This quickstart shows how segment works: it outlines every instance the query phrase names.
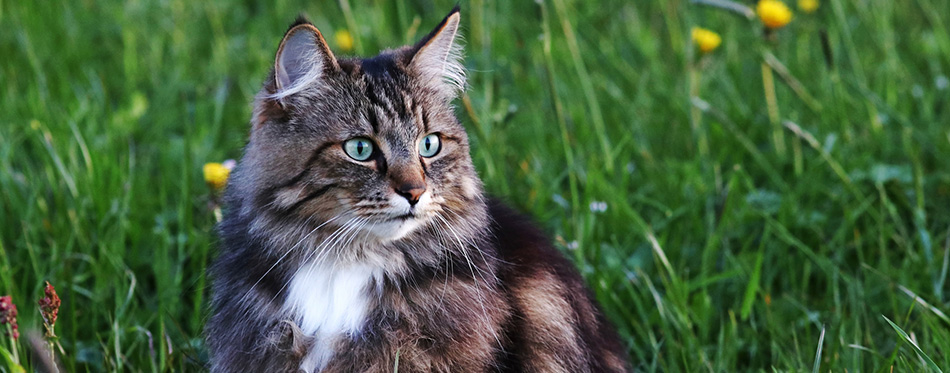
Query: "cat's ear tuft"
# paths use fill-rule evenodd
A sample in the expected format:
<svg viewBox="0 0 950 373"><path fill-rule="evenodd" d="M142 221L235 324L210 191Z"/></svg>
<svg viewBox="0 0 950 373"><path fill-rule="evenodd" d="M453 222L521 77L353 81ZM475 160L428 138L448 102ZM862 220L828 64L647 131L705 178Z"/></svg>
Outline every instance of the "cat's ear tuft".
<svg viewBox="0 0 950 373"><path fill-rule="evenodd" d="M453 99L465 89L466 74L462 61L462 47L459 33L460 15L459 8L457 5L435 29L424 38L414 47L409 65L409 69L422 84L437 92L449 101Z"/></svg>
<svg viewBox="0 0 950 373"><path fill-rule="evenodd" d="M336 59L330 50L322 35L316 27L301 17L285 34L278 50L274 70L274 84L275 90L269 97L278 101L283 105L283 99L317 83L325 77L326 72L339 69Z"/></svg>

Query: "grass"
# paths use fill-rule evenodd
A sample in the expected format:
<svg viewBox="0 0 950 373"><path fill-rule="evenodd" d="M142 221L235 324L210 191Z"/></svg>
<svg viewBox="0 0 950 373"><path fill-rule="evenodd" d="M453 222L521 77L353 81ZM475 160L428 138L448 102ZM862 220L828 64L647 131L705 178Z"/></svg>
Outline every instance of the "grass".
<svg viewBox="0 0 950 373"><path fill-rule="evenodd" d="M682 0L585 2L562 0L500 2L473 0L461 3L471 87L457 109L472 138L475 163L490 192L533 216L576 262L624 340L638 371L924 371L950 367L949 279L950 258L950 1L827 0L815 14L802 14L764 43L760 24L735 13ZM256 1L0 1L0 246L0 295L10 294L19 307L22 332L42 330L37 306L45 279L56 285L63 302L57 329L65 352L61 357L66 371L199 371L207 358L200 332L207 315L208 283L203 271L214 254L213 217L200 165L239 156L248 130L250 103L268 69L281 34L299 12L306 14L331 39L337 29L353 33L356 54L368 54L418 39L452 7L452 1L373 2ZM688 40L691 26L707 27L723 35L723 46L701 58ZM774 71L774 108L763 86L763 72ZM31 366L23 339L16 346L23 366ZM12 371L14 366L0 361L0 370ZM0 352L13 348L5 337Z"/></svg>

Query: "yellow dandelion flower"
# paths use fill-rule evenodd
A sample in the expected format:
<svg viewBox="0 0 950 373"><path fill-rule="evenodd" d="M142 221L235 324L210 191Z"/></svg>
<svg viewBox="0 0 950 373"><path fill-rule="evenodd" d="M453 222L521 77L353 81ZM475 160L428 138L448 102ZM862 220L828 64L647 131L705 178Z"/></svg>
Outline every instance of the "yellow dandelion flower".
<svg viewBox="0 0 950 373"><path fill-rule="evenodd" d="M819 0L798 0L798 6L803 12L808 13L812 13L819 8Z"/></svg>
<svg viewBox="0 0 950 373"><path fill-rule="evenodd" d="M354 40L351 34L346 30L340 30L335 33L335 39L336 43L340 49L344 52L349 52L353 50Z"/></svg>
<svg viewBox="0 0 950 373"><path fill-rule="evenodd" d="M756 12L763 24L770 29L776 29L786 26L792 19L792 12L783 2L776 0L760 0L756 8Z"/></svg>
<svg viewBox="0 0 950 373"><path fill-rule="evenodd" d="M703 53L708 53L716 49L721 43L721 36L710 30L697 27L692 28L692 37L693 41Z"/></svg>
<svg viewBox="0 0 950 373"><path fill-rule="evenodd" d="M204 178L207 184L215 191L222 190L225 186L231 170L220 163L213 162L211 163L206 163L203 167Z"/></svg>

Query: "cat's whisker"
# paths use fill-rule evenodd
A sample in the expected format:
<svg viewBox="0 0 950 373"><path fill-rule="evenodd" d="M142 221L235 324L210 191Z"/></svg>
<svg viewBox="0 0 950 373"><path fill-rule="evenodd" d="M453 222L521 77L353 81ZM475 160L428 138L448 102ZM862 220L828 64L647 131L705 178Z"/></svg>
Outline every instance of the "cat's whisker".
<svg viewBox="0 0 950 373"><path fill-rule="evenodd" d="M359 218L359 220L346 232L336 241L330 246L329 250L334 250L338 252L337 257L341 256L343 253L339 251L349 248L349 245L353 238L355 238L360 232L363 226L364 226L368 223L368 219L363 218Z"/></svg>
<svg viewBox="0 0 950 373"><path fill-rule="evenodd" d="M331 256L330 254L334 249L341 238L345 237L356 226L360 223L361 219L360 217L353 217L337 230L332 236L328 237L310 253L303 263L310 263L317 264L321 262L326 258Z"/></svg>
<svg viewBox="0 0 950 373"><path fill-rule="evenodd" d="M315 254L319 258L327 251L326 244L332 240L335 240L345 232L353 225L355 225L355 221L360 218L356 217L351 218L339 227L319 244L318 246L309 253L303 263L309 262ZM278 290L272 298L272 301L276 300L289 284L289 282L285 282L283 286ZM308 277L313 268L312 266L308 271Z"/></svg>
<svg viewBox="0 0 950 373"><path fill-rule="evenodd" d="M472 271L472 281L475 285L475 292L478 299L479 306L482 310L482 318L486 325L491 325L491 320L488 316L488 311L485 307L485 297L481 292L480 287L478 284L478 277L482 277L482 281L487 287L488 281L485 277L484 271L474 265L458 233L441 215L437 215L440 220L444 223L446 228L448 228L450 233L454 236L459 247L462 251L462 255L468 263L469 271ZM498 335L493 329L491 333L498 346L502 346L501 341L498 337ZM478 252L477 247L472 247Z"/></svg>
<svg viewBox="0 0 950 373"><path fill-rule="evenodd" d="M352 219L355 221L351 224L339 235L323 249L321 254L316 257L312 262L311 269L320 265L328 258L335 255L339 258L342 253L338 252L349 246L349 241L356 237L361 230L363 226L365 226L369 220L362 217L356 217ZM347 242L342 245L338 244L345 241ZM333 254L335 250L337 253Z"/></svg>
<svg viewBox="0 0 950 373"><path fill-rule="evenodd" d="M322 260L336 243L344 236L355 226L360 222L360 217L353 217L336 232L333 235L328 237L317 246L308 256L303 262L306 263L317 262Z"/></svg>
<svg viewBox="0 0 950 373"><path fill-rule="evenodd" d="M243 303L249 295L264 278L269 274L293 251L304 241L311 235L322 227L339 218L343 214L339 214L323 222L309 232L294 245L283 254L254 282L242 297L239 303ZM309 223L313 217L312 215L303 226Z"/></svg>
<svg viewBox="0 0 950 373"><path fill-rule="evenodd" d="M445 264L445 269L443 275L444 278L442 292L440 296L439 304L439 308L444 309L444 300L448 284L449 275L450 271L454 269L454 265L449 255L442 254ZM430 229L431 231L436 233L439 244L444 247L449 246L445 236L441 230L437 229L436 225L432 225Z"/></svg>
<svg viewBox="0 0 950 373"><path fill-rule="evenodd" d="M440 216L446 226L450 229L453 234L459 241L459 245L462 250L465 250L461 242L460 238L461 236L445 218ZM485 277L485 271L481 269L476 266L476 270L481 276L484 282L487 283L490 281ZM467 241L471 244L474 249L480 246L474 241L474 238L469 236ZM483 261L487 264L489 262L481 251L483 250L473 250L479 253ZM492 278L496 284L498 280L497 276L492 273ZM461 221L465 221L463 220L460 218ZM447 210L445 211L452 212Z"/></svg>
<svg viewBox="0 0 950 373"><path fill-rule="evenodd" d="M478 270L469 257L467 251L458 234L445 219L445 218L440 215L435 216L442 221L445 226L455 238L464 257L467 262L472 275L476 293L476 297L478 298L479 305L482 310L483 321L490 326L490 319L488 316L488 312L484 304L485 300L478 283L478 277L481 275L483 281L487 286L488 282L484 277L480 270ZM493 329L491 333L499 347L502 345L500 339L495 331ZM477 271L479 275L475 275Z"/></svg>
<svg viewBox="0 0 950 373"><path fill-rule="evenodd" d="M352 232L343 244L337 246L337 250L352 249L351 244L355 238L365 231L364 228L372 222L368 219L363 219L361 223L356 227L352 231Z"/></svg>
<svg viewBox="0 0 950 373"><path fill-rule="evenodd" d="M335 255L339 258L339 251L349 246L350 241L358 235L363 227L368 223L369 219L355 217L349 220L353 222L343 229L341 233L331 242L327 239L324 245L321 245L322 249L317 256L309 266L306 276L306 279L310 277L314 269L322 265L324 260ZM338 245L338 243L346 240L346 244ZM305 263L310 261L309 257Z"/></svg>
<svg viewBox="0 0 950 373"><path fill-rule="evenodd" d="M275 293L271 299L271 302L274 302L279 296L283 290L287 287L288 283L284 281L284 283L280 289ZM338 232L342 229L338 227L330 236L332 236ZM298 243L303 241L303 238L300 242L299 240ZM287 253L288 253L292 250L288 250ZM307 254L308 256L313 254ZM345 222L344 225L346 224Z"/></svg>
<svg viewBox="0 0 950 373"><path fill-rule="evenodd" d="M458 244L459 249L461 250L465 258L469 263L469 267L474 268L474 273L476 271L487 285L489 282L487 278L485 278L484 271L476 266L473 266L473 263L468 256L467 251L465 245L461 240L461 236L451 225L444 217L437 215L438 218L442 221L445 226L449 231L455 238ZM471 274L475 277L475 273ZM474 245L474 242L471 243Z"/></svg>
<svg viewBox="0 0 950 373"><path fill-rule="evenodd" d="M500 259L494 256L490 253L485 253L484 250L477 250L482 259L487 261L486 255L493 261L500 261ZM448 208L442 210L451 214L457 218L459 222L467 221L463 217L456 212ZM469 242L475 247L480 246L475 242L474 237L469 236ZM496 275L496 280L498 280L497 277Z"/></svg>

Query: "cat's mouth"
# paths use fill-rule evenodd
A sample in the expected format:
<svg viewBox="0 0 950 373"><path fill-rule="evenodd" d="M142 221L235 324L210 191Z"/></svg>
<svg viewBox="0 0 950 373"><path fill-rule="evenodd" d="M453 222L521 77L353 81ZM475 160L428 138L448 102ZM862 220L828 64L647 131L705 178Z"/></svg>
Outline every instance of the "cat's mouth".
<svg viewBox="0 0 950 373"><path fill-rule="evenodd" d="M398 240L417 228L422 222L423 214L418 211L411 210L400 214L399 213L386 216L381 216L379 220L368 226L368 230L378 237L385 241Z"/></svg>
<svg viewBox="0 0 950 373"><path fill-rule="evenodd" d="M417 218L417 214L412 211L407 212L407 213L395 216L396 217L391 218L391 220L396 221L400 221L400 222Z"/></svg>
<svg viewBox="0 0 950 373"><path fill-rule="evenodd" d="M410 205L407 200L400 196L392 196L390 205L378 210L369 217L372 223L365 228L376 236L380 238L384 241L390 241L400 239L424 224L432 217L432 202L429 196L430 193L425 193L420 198L418 202Z"/></svg>

